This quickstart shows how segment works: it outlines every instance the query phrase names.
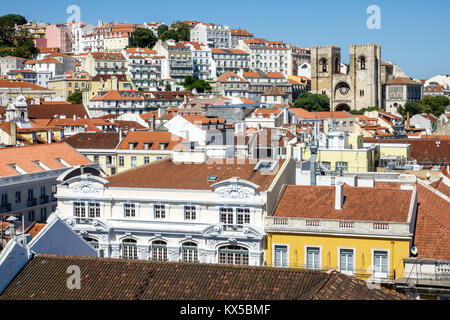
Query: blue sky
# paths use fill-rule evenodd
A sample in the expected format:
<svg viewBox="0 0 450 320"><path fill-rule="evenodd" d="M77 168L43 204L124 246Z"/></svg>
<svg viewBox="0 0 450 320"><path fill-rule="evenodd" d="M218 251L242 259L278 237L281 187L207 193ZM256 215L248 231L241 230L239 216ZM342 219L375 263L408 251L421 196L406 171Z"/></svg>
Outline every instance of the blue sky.
<svg viewBox="0 0 450 320"><path fill-rule="evenodd" d="M65 12L69 5L80 6L82 22L97 24L97 20L137 23L160 21L169 24L177 20L197 20L228 25L233 28L245 28L259 37L288 42L301 47L331 44L341 46L344 63L348 60L348 48L351 43L377 43L382 45L382 59L396 63L410 76L416 78L426 78L438 74L450 74L450 42L447 34L450 29L450 1L446 0L368 0L323 0L319 2L308 0L227 0L223 1L213 0L119 0L61 0L57 1L45 0L24 0L20 1L3 1L0 14L15 13L24 15L28 20L53 23L65 21L71 15ZM369 30L365 24L369 16L366 12L369 5L378 5L381 11L381 29Z"/></svg>

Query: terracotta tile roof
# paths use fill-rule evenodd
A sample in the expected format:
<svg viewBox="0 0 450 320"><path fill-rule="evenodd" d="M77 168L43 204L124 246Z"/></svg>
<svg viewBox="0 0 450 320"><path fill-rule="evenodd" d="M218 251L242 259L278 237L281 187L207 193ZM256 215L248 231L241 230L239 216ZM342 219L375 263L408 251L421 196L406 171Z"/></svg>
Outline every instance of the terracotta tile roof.
<svg viewBox="0 0 450 320"><path fill-rule="evenodd" d="M55 118L55 116L59 117L64 114L67 118L73 118L74 114L78 118L84 118L89 116L83 104L66 104L63 103L59 104L53 104L31 105L28 106L28 115L30 119L51 119Z"/></svg>
<svg viewBox="0 0 450 320"><path fill-rule="evenodd" d="M183 115L182 117L193 124L221 124L225 123L225 119L223 118L211 118L201 115Z"/></svg>
<svg viewBox="0 0 450 320"><path fill-rule="evenodd" d="M438 120L438 118L433 115L429 114L421 114L422 117L428 120L430 120L431 123L436 123Z"/></svg>
<svg viewBox="0 0 450 320"><path fill-rule="evenodd" d="M236 36L248 36L253 37L254 35L246 30L244 29L232 29L230 30L231 34L231 35Z"/></svg>
<svg viewBox="0 0 450 320"><path fill-rule="evenodd" d="M353 117L353 115L345 111L314 111L316 112L312 112L319 118L325 119L330 118L349 118Z"/></svg>
<svg viewBox="0 0 450 320"><path fill-rule="evenodd" d="M143 53L148 55L152 54L153 55L157 54L157 51L147 48L128 48L123 50L127 53L136 53L141 54Z"/></svg>
<svg viewBox="0 0 450 320"><path fill-rule="evenodd" d="M148 150L160 150L160 144L167 144L164 150L173 150L183 139L166 131L129 131L124 138L120 143L116 149L123 150L129 150L129 143L135 143L134 150L144 150L144 143L152 143Z"/></svg>
<svg viewBox="0 0 450 320"><path fill-rule="evenodd" d="M258 116L258 115L262 115L266 118L269 118L271 114L278 115L282 112L282 109L275 109L261 108L257 108L253 113Z"/></svg>
<svg viewBox="0 0 450 320"><path fill-rule="evenodd" d="M26 233L31 235L33 239L46 225L45 223L39 223L35 222L32 226L32 227L28 229Z"/></svg>
<svg viewBox="0 0 450 320"><path fill-rule="evenodd" d="M329 273L312 270L243 266L145 261L102 258L38 255L33 257L9 285L0 298L4 300L310 300L328 299L333 300L403 300L409 298L398 293L384 289L370 289L364 281L336 272ZM66 283L68 266L76 265L81 269L82 283L80 290L68 290ZM127 279L122 281L117 279Z"/></svg>
<svg viewBox="0 0 450 320"><path fill-rule="evenodd" d="M276 78L280 79L284 78L283 74L282 74L278 72L268 72L267 75L267 77L272 78Z"/></svg>
<svg viewBox="0 0 450 320"><path fill-rule="evenodd" d="M290 108L289 111L293 113L298 117L301 119L313 119L318 117L313 113L308 111L308 110L301 108Z"/></svg>
<svg viewBox="0 0 450 320"><path fill-rule="evenodd" d="M419 182L418 187L418 208L414 240L414 245L418 250L418 257L426 259L446 260L450 260L450 203Z"/></svg>
<svg viewBox="0 0 450 320"><path fill-rule="evenodd" d="M49 89L24 81L16 81L4 79L0 79L0 88L19 88L35 90L44 91L49 91Z"/></svg>
<svg viewBox="0 0 450 320"><path fill-rule="evenodd" d="M120 127L127 130L132 129L140 130L145 129L143 130L149 129L135 121L118 120L114 120L113 124L117 127Z"/></svg>
<svg viewBox="0 0 450 320"><path fill-rule="evenodd" d="M140 93L139 91L135 90L111 90L106 93L101 95L99 94L91 99L90 101L100 101L105 100L109 101L126 100L144 100L144 98Z"/></svg>
<svg viewBox="0 0 450 320"><path fill-rule="evenodd" d="M219 164L225 161L222 159L217 159L218 163L180 164L175 163L170 160L165 160L121 173L107 178L109 182L108 187L152 188L204 190L210 190L212 184L235 177L252 182L260 186L257 191L267 190L279 168L275 168L273 174L262 173L254 170L256 163L255 159L233 159L233 164ZM208 176L217 176L216 182L207 181ZM284 160L276 160L281 167ZM216 159L209 159L212 163Z"/></svg>
<svg viewBox="0 0 450 320"><path fill-rule="evenodd" d="M115 149L119 142L119 132L87 132L85 133L79 133L74 135L62 140L71 146L76 149Z"/></svg>
<svg viewBox="0 0 450 320"><path fill-rule="evenodd" d="M0 130L1 130L8 134L11 134L11 126L10 128L11 124L10 122L0 122Z"/></svg>
<svg viewBox="0 0 450 320"><path fill-rule="evenodd" d="M377 110L378 113L382 115L386 116L390 118L397 119L401 119L401 117L399 116L397 116L391 113L381 110Z"/></svg>
<svg viewBox="0 0 450 320"><path fill-rule="evenodd" d="M75 127L83 127L88 131L100 131L101 129L97 127L106 126L110 126L115 125L110 122L99 118L91 119L78 118L74 120L73 118L59 119L61 118L55 118L50 121L49 124L54 126L63 127L68 127L66 126Z"/></svg>
<svg viewBox="0 0 450 320"><path fill-rule="evenodd" d="M430 184L431 187L437 190L445 195L450 198L450 186L446 185L442 180L438 180Z"/></svg>
<svg viewBox="0 0 450 320"><path fill-rule="evenodd" d="M398 85L398 84L402 85L406 84L415 85L421 85L421 83L415 81L409 78L405 77L398 77L394 79L387 82L388 85Z"/></svg>
<svg viewBox="0 0 450 320"><path fill-rule="evenodd" d="M92 52L91 54L95 60L105 60L120 61L124 61L126 60L124 56L120 53L114 53L96 52Z"/></svg>
<svg viewBox="0 0 450 320"><path fill-rule="evenodd" d="M33 145L31 146L0 148L0 176L3 177L18 175L19 173L8 165L11 164L16 164L27 173L44 172L45 170L32 162L39 160L49 168L53 170L66 168L55 159L61 158L62 159L72 166L91 164L91 162L68 145L64 143L51 143L53 144Z"/></svg>
<svg viewBox="0 0 450 320"><path fill-rule="evenodd" d="M217 78L217 81L224 82L234 81L247 82L247 81L242 78L235 73L233 72L226 72L222 74ZM234 80L230 80L230 78L235 78Z"/></svg>
<svg viewBox="0 0 450 320"><path fill-rule="evenodd" d="M402 190L390 188L373 188L344 186L344 202L342 210L335 210L335 186L300 186L288 185L274 213L276 217L310 218L323 219L373 221L406 222L408 217L412 194L412 190Z"/></svg>
<svg viewBox="0 0 450 320"><path fill-rule="evenodd" d="M245 51L238 49L225 49L215 48L211 48L212 53L221 54L238 54L249 55L249 53Z"/></svg>
<svg viewBox="0 0 450 320"><path fill-rule="evenodd" d="M440 163L445 164L445 163L450 164L450 140L439 140L439 147L435 139L426 139L422 138L418 139L386 139L368 138L364 138L364 143L405 143L411 145L410 150L410 156L412 160L416 160L420 164L436 164Z"/></svg>

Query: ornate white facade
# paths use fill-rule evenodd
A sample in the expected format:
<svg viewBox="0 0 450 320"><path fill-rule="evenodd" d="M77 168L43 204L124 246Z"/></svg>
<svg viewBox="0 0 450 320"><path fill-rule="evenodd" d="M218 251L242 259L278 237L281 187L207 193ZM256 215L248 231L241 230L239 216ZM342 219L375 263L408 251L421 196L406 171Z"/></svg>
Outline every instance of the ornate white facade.
<svg viewBox="0 0 450 320"><path fill-rule="evenodd" d="M263 264L265 245L264 218L267 209L272 210L276 195L289 176L286 172L292 162L286 160L274 176L270 188L265 191L257 191L259 186L251 182L235 177L214 183L209 190L108 187L108 181L92 175L84 175L71 177L70 172L60 177L57 195L59 216L98 248L100 255L106 257L148 260L243 264L259 266Z"/></svg>

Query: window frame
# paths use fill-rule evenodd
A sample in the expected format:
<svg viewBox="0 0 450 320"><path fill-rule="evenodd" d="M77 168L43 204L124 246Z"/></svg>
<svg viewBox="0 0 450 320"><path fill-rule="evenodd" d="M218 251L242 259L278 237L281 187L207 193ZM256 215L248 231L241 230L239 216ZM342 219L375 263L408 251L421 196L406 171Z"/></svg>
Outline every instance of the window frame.
<svg viewBox="0 0 450 320"><path fill-rule="evenodd" d="M338 271L345 274L353 276L356 274L356 248L352 247L339 247L337 248L338 264ZM341 251L344 251L342 250L352 251L352 258L353 270L348 270L348 263L346 264L347 270L342 270L341 267Z"/></svg>
<svg viewBox="0 0 450 320"><path fill-rule="evenodd" d="M322 246L320 245L305 245L304 248L304 267L305 269L316 270L321 270L322 268ZM312 267L314 268L308 268L308 249L319 249L318 260L318 268Z"/></svg>
<svg viewBox="0 0 450 320"><path fill-rule="evenodd" d="M286 243L272 243L272 263L273 267L286 268L288 268L290 265L289 252L290 254L290 244ZM280 266L276 264L276 248L279 247L285 247L286 249L286 265L283 265L283 261Z"/></svg>

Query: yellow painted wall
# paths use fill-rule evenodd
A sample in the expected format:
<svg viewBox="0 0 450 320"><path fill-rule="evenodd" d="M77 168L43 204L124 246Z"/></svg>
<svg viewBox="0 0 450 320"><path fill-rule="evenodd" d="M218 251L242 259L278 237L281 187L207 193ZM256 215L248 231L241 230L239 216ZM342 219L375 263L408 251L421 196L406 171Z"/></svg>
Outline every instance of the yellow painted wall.
<svg viewBox="0 0 450 320"><path fill-rule="evenodd" d="M155 154L154 151L150 154L138 154L132 155L128 153L125 153L118 151L117 156L117 172L119 173L138 167L145 165L144 161L144 157L149 157L149 163L155 162L155 161L159 160L158 157L160 157L164 158L170 156L166 154ZM134 156L137 158L137 166L132 168L131 163L131 157ZM120 166L119 163L119 159L120 155L124 157L124 166Z"/></svg>
<svg viewBox="0 0 450 320"><path fill-rule="evenodd" d="M331 162L331 171L336 171L336 162L348 162L348 172L371 172L375 171L375 149L369 150L363 150L348 150L344 151L336 150L318 150L317 161L327 162ZM306 161L310 159L311 154L309 148L302 148L302 159Z"/></svg>
<svg viewBox="0 0 450 320"><path fill-rule="evenodd" d="M384 144L379 144L380 154L381 157L386 156L402 156L406 158L408 161L410 158L410 147L387 147L382 145Z"/></svg>
<svg viewBox="0 0 450 320"><path fill-rule="evenodd" d="M388 264L389 272L392 277L399 278L404 276L404 269L403 258L409 257L409 240L387 239L382 239L363 237L353 237L334 235L307 235L295 234L269 233L267 241L266 256L266 261L269 266L274 265L273 256L273 244L288 245L289 251L289 267L298 268L304 268L306 263L305 258L306 245L321 247L321 268L325 270L339 270L338 258L340 249L350 248L354 249L356 276L363 279L370 277L370 266L374 263L372 249L383 249L388 251Z"/></svg>

